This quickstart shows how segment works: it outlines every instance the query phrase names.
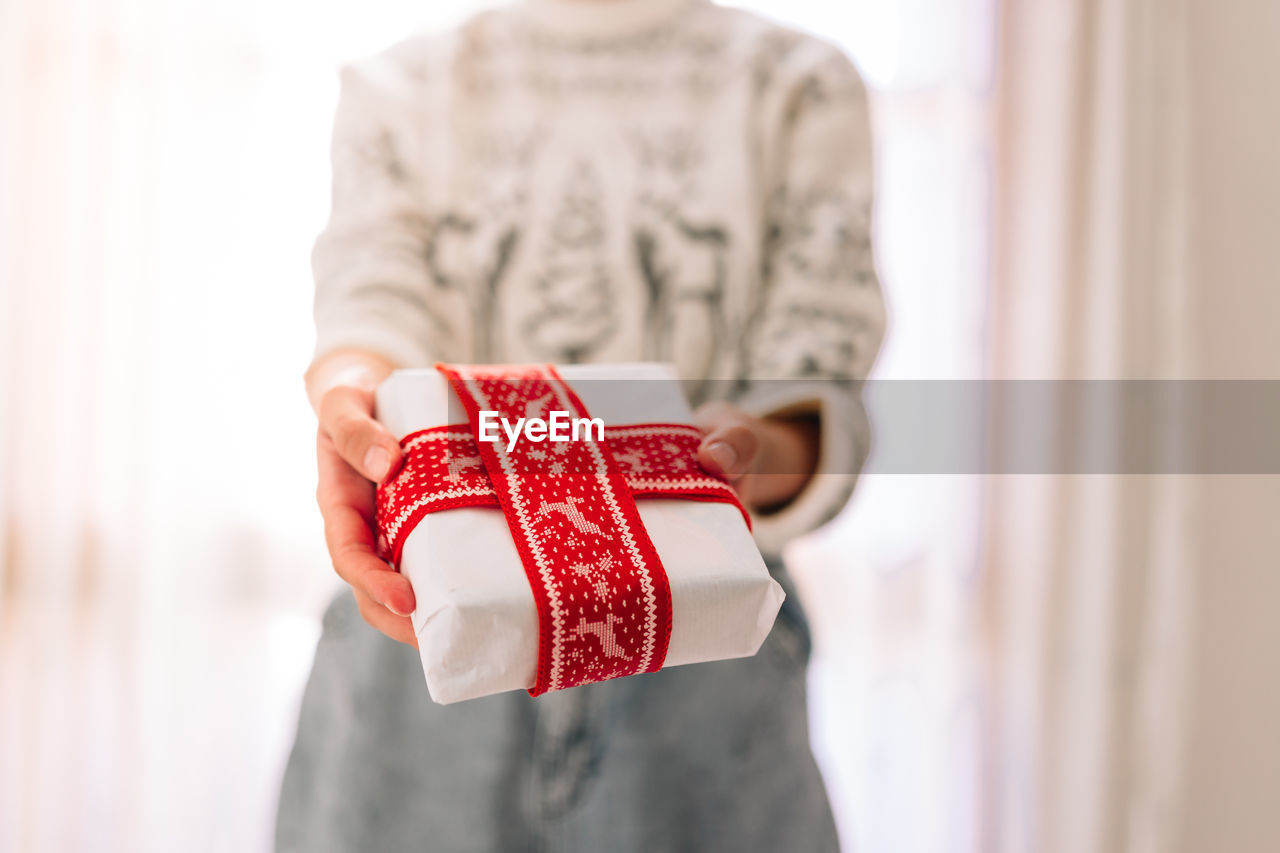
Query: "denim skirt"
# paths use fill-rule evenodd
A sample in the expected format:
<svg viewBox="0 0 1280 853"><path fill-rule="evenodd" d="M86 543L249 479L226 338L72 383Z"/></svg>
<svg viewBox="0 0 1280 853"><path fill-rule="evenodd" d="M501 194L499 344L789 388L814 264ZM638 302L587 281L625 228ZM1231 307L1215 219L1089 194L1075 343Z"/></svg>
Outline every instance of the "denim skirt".
<svg viewBox="0 0 1280 853"><path fill-rule="evenodd" d="M778 565L770 567L788 595L771 633L755 657L685 666L532 697L520 690L440 707L429 699L417 651L387 638L364 623L349 592L343 592L327 609L281 790L276 824L276 849L285 853L376 853L380 851L439 851L447 853L674 853L678 851L734 851L738 853L825 853L838 849L832 814L809 745L805 683L810 634L790 580Z"/></svg>

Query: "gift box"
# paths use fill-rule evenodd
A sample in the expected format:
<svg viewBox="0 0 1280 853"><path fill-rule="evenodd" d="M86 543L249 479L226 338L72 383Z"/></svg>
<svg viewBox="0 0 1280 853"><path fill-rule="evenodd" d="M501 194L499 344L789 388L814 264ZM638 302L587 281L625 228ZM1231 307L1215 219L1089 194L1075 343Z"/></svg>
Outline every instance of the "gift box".
<svg viewBox="0 0 1280 853"><path fill-rule="evenodd" d="M749 520L727 486L700 468L692 456L700 438L674 372L663 364L634 364L404 370L393 373L377 390L376 415L405 448L406 465L378 491L379 547L412 582L417 604L412 619L430 696L441 705L513 689L543 691L670 666L754 655L767 635L785 595L770 576L749 530Z"/></svg>

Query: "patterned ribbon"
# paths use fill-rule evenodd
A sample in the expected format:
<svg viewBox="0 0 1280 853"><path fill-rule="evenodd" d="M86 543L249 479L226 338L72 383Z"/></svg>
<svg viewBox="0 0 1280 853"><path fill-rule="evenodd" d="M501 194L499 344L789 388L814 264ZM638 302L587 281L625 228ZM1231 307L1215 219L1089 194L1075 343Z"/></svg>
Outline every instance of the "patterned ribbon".
<svg viewBox="0 0 1280 853"><path fill-rule="evenodd" d="M551 366L480 366L436 365L451 383L467 413L469 424L431 428L404 436L405 463L397 475L378 489L379 551L398 566L405 539L425 513L460 507L501 507L535 597L540 627L537 675L531 695L662 668L671 631L671 598L666 573L639 517L635 497L665 497L733 503L748 518L729 485L702 470L693 457L702 435L695 427L675 424L650 424L605 428L603 443L590 434L571 441L531 442L521 438L508 453L506 435L496 442L478 441L480 411L492 411L514 423L518 417L545 417L552 411L565 411L573 418L590 418L585 406Z"/></svg>

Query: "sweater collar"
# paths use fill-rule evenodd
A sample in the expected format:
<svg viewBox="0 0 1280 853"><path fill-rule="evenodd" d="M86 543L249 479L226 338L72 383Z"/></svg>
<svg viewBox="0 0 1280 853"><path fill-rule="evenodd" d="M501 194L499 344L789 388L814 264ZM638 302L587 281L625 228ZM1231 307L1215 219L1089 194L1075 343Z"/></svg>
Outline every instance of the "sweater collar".
<svg viewBox="0 0 1280 853"><path fill-rule="evenodd" d="M680 11L698 0L522 0L517 7L532 28L552 34L569 37L619 36L651 29L668 21Z"/></svg>

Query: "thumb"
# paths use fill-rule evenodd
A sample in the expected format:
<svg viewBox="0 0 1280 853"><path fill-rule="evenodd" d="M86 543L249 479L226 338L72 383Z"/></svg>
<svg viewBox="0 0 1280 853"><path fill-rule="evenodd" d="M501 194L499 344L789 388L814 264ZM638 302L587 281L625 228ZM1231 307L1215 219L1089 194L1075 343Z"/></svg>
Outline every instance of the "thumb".
<svg viewBox="0 0 1280 853"><path fill-rule="evenodd" d="M325 394L320 407L320 424L345 462L367 479L379 484L397 470L402 460L400 445L388 431L373 418L373 393L366 389L343 386L334 388Z"/></svg>
<svg viewBox="0 0 1280 853"><path fill-rule="evenodd" d="M759 439L747 424L740 422L731 422L712 429L703 439L697 451L697 460L705 468L730 480L736 480L750 471L759 450Z"/></svg>

